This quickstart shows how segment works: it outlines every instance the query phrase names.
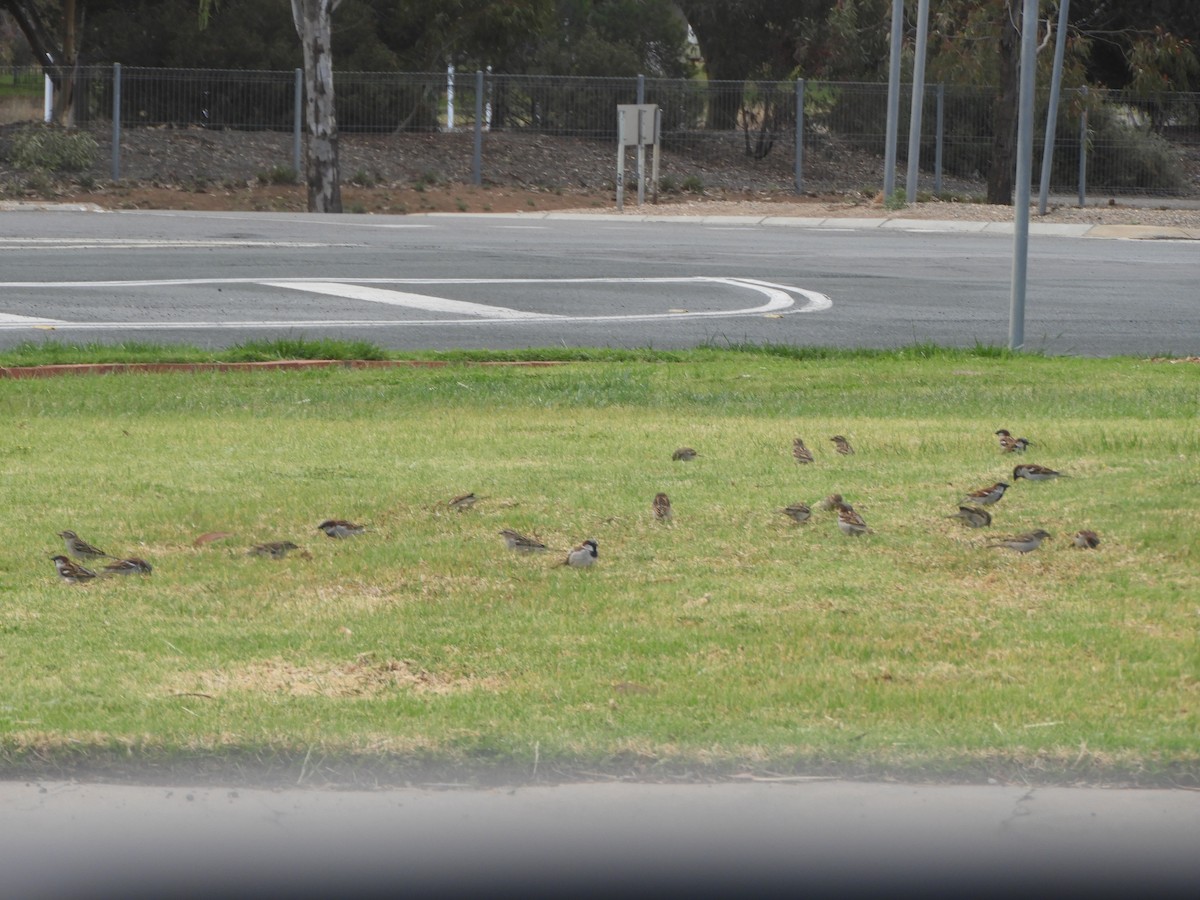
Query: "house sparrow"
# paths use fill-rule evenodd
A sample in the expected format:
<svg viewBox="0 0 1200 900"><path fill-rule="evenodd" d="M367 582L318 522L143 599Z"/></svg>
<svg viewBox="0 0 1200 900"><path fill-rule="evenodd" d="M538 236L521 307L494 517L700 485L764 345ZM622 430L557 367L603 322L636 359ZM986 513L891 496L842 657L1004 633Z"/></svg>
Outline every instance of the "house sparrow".
<svg viewBox="0 0 1200 900"><path fill-rule="evenodd" d="M470 509L480 498L473 492L469 492L455 497L448 501L447 505L461 512Z"/></svg>
<svg viewBox="0 0 1200 900"><path fill-rule="evenodd" d="M969 527L976 528L990 526L992 521L991 514L985 510L976 506L962 505L957 513L945 517L952 518L957 518L963 521L963 523Z"/></svg>
<svg viewBox="0 0 1200 900"><path fill-rule="evenodd" d="M533 538L528 537L512 529L506 528L498 533L504 537L509 548L520 552L537 552L546 551L547 548L545 544Z"/></svg>
<svg viewBox="0 0 1200 900"><path fill-rule="evenodd" d="M1014 550L1020 553L1026 553L1036 549L1041 545L1042 541L1051 537L1049 533L1041 529L1032 532L1024 533L1011 537L1003 539L997 543L989 544L988 547L1001 547Z"/></svg>
<svg viewBox="0 0 1200 900"><path fill-rule="evenodd" d="M1027 447L1032 445L1032 442L1023 437L1015 438L1006 433L999 437L1000 446L1003 452L1009 452L1024 453Z"/></svg>
<svg viewBox="0 0 1200 900"><path fill-rule="evenodd" d="M846 438L841 435L835 435L829 439L835 444L836 452L842 455L853 455L855 451Z"/></svg>
<svg viewBox="0 0 1200 900"><path fill-rule="evenodd" d="M671 520L673 514L671 504L667 494L663 492L658 492L654 498L652 505L653 512L656 518L661 521L667 521Z"/></svg>
<svg viewBox="0 0 1200 900"><path fill-rule="evenodd" d="M1095 531L1085 529L1076 532L1073 538L1074 546L1081 549L1095 549L1100 544L1100 539Z"/></svg>
<svg viewBox="0 0 1200 900"><path fill-rule="evenodd" d="M672 460L677 461L689 461L694 459L698 454L696 450L690 447L680 447L673 452L672 456Z"/></svg>
<svg viewBox="0 0 1200 900"><path fill-rule="evenodd" d="M110 575L120 575L139 574L150 575L153 567L143 559L135 557L124 558L104 566L103 574Z"/></svg>
<svg viewBox="0 0 1200 900"><path fill-rule="evenodd" d="M330 538L343 538L363 533L366 527L344 520L329 519L322 522L316 528L322 531Z"/></svg>
<svg viewBox="0 0 1200 900"><path fill-rule="evenodd" d="M827 512L833 510L839 506L843 501L842 495L838 493L832 493L818 503L818 508Z"/></svg>
<svg viewBox="0 0 1200 900"><path fill-rule="evenodd" d="M814 458L811 452L805 445L802 439L798 437L793 440L793 448L792 453L797 462L801 464L813 463Z"/></svg>
<svg viewBox="0 0 1200 900"><path fill-rule="evenodd" d="M56 555L51 557L61 578L68 583L80 583L95 578L96 573L72 561L64 555Z"/></svg>
<svg viewBox="0 0 1200 900"><path fill-rule="evenodd" d="M598 546L596 541L592 539L587 539L569 552L564 560L558 564L562 566L579 567L588 567L594 564L598 556Z"/></svg>
<svg viewBox="0 0 1200 900"><path fill-rule="evenodd" d="M856 536L872 532L863 519L850 505L843 502L837 506L838 514L838 527L844 534Z"/></svg>
<svg viewBox="0 0 1200 900"><path fill-rule="evenodd" d="M101 558L114 558L96 547L79 538L75 531L65 530L57 533L63 540L67 551L71 556L81 560Z"/></svg>
<svg viewBox="0 0 1200 900"><path fill-rule="evenodd" d="M256 545L248 551L248 555L261 556L267 556L274 559L281 559L290 551L299 549L297 545L289 541L280 541L278 542L270 542Z"/></svg>
<svg viewBox="0 0 1200 900"><path fill-rule="evenodd" d="M797 502L780 509L779 511L787 516L800 525L811 518L811 510L807 505Z"/></svg>
<svg viewBox="0 0 1200 900"><path fill-rule="evenodd" d="M1003 482L996 482L996 484L973 491L966 495L962 502L968 504L991 505L999 501L1011 484Z"/></svg>
<svg viewBox="0 0 1200 900"><path fill-rule="evenodd" d="M1049 480L1060 477L1068 477L1059 472L1037 464L1020 464L1014 468L1013 473L1014 482L1018 479L1023 477L1029 480Z"/></svg>

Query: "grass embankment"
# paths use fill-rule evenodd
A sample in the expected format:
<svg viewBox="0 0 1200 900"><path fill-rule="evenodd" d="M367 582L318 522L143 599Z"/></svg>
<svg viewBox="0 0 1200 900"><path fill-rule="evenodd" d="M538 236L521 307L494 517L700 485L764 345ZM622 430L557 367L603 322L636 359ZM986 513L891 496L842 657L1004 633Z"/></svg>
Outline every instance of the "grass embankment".
<svg viewBox="0 0 1200 900"><path fill-rule="evenodd" d="M0 380L0 458L9 526L0 555L0 771L77 766L132 772L179 766L233 773L264 766L316 778L406 777L421 766L509 778L631 773L825 772L1161 783L1200 781L1200 374L1195 365L923 352L796 359L769 353L702 352L534 369L481 367ZM148 558L154 575L65 585L49 560L67 527L111 553ZM1004 478L1020 460L1048 465L1072 476L1043 484L1020 480L994 509L994 527L971 531L948 517L964 492ZM559 552L589 536L599 540L600 562L589 572L553 566L562 554L518 556L496 534L506 526L539 536ZM839 491L876 532L858 539L842 535L826 512L797 527L778 508ZM1027 556L985 546L997 536L1043 526L1054 538ZM314 528L329 516L368 523L367 535L333 542ZM246 556L251 543L288 539L305 551L277 561ZM1024 460L1000 453L993 432L1004 426L1035 441ZM674 523L654 522L649 505L657 490L671 495ZM1070 535L1094 528L1104 541L1095 552L1073 549ZM815 451L816 463L799 467L789 453L797 435ZM471 489L484 499L462 514L443 504ZM671 462L671 450L687 443L701 453L692 463ZM857 454L838 457L828 437L842 433ZM234 535L196 548L196 537L216 530Z"/></svg>

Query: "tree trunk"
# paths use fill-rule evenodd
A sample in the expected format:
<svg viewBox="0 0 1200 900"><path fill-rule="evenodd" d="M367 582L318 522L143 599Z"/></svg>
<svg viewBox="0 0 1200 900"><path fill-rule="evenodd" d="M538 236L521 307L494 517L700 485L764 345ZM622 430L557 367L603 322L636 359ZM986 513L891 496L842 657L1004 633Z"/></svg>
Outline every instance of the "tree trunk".
<svg viewBox="0 0 1200 900"><path fill-rule="evenodd" d="M65 91L66 80L72 77L71 63L65 62L65 54L59 41L52 36L57 27L48 11L44 11L32 0L3 0L0 4L0 9L8 11L21 31L46 75L50 77L56 93L56 107ZM57 121L58 109L53 112Z"/></svg>
<svg viewBox="0 0 1200 900"><path fill-rule="evenodd" d="M1019 61L1020 39L1016 21L1017 11L1007 8L1002 16L1001 33L999 43L999 85L993 108L993 146L991 162L987 174L987 200L989 204L1012 205L1015 180L1017 115L1019 87Z"/></svg>
<svg viewBox="0 0 1200 900"><path fill-rule="evenodd" d="M332 12L341 0L292 0L293 17L303 50L306 93L306 116L308 132L306 159L307 207L310 212L342 213L338 156L338 142L332 61Z"/></svg>

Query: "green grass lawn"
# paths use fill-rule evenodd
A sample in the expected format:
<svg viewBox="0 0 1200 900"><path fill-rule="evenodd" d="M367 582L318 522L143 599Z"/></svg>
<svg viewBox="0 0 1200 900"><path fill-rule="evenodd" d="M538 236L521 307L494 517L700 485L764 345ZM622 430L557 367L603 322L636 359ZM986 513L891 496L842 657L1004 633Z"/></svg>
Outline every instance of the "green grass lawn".
<svg viewBox="0 0 1200 900"><path fill-rule="evenodd" d="M1196 784L1200 782L1200 375L1196 364L961 353L831 354L826 358L712 350L543 368L493 367L0 379L0 468L7 527L0 564L0 770L192 766L371 766L399 777L413 765L480 774L815 772ZM154 575L63 584L50 561L67 527L113 554L146 557ZM948 517L966 491L1010 477L1016 461L1046 464L1072 477L1036 484L1021 479L995 507L992 529L970 530ZM875 533L847 538L827 512L797 526L777 510L838 491L857 508ZM999 536L1044 527L1054 538L1028 556L985 546ZM497 532L506 527L537 535L555 550L531 557L510 552ZM585 537L599 541L599 564L585 572L553 565ZM314 527L330 516L367 523L368 534L333 542ZM1001 453L992 432L1003 426L1035 442L1023 459ZM247 556L252 543L288 539L302 550L280 561ZM649 507L657 490L671 495L674 522L656 522ZM1075 550L1069 537L1082 527L1101 534L1097 551ZM790 454L793 437L803 436L817 461L799 467ZM467 490L484 498L461 514L444 503ZM671 451L686 443L701 453L693 462L671 462ZM842 433L858 453L838 457L828 437ZM234 536L196 547L196 537L217 530Z"/></svg>

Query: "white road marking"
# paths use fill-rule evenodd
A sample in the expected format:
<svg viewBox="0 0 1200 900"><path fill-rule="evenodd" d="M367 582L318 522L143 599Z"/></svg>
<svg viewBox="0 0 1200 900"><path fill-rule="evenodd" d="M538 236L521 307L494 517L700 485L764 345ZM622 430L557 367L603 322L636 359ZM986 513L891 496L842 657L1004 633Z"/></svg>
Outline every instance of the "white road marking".
<svg viewBox="0 0 1200 900"><path fill-rule="evenodd" d="M271 286L470 318L404 319L361 318L302 320L290 319L106 322L72 322L16 316L0 316L0 331L27 328L36 323L53 325L56 330L194 330L205 329L346 328L438 326L475 324L640 322L782 315L823 311L833 306L829 297L814 291L755 279L696 276L677 278L587 278L541 279L468 278L456 279L334 278L317 281L303 278L264 279L252 278L169 279L140 281L71 282L0 282L0 288L75 288L150 287L245 284ZM515 285L519 284L624 285L682 285L713 284L760 293L766 300L757 306L705 311L675 311L605 315L561 315L537 313L410 292L374 288L367 285L441 286L460 285ZM806 302L797 306L798 297Z"/></svg>
<svg viewBox="0 0 1200 900"><path fill-rule="evenodd" d="M28 325L49 324L51 325L66 324L61 320L46 318L24 316L13 314L0 313L0 324Z"/></svg>
<svg viewBox="0 0 1200 900"><path fill-rule="evenodd" d="M226 239L184 240L110 238L38 238L0 237L0 250L118 249L149 249L178 248L191 249L245 247L252 248L279 248L302 249L361 246L357 244L343 243Z"/></svg>
<svg viewBox="0 0 1200 900"><path fill-rule="evenodd" d="M282 282L261 282L269 286L415 309L433 312L484 317L495 319L540 319L560 317L421 294L386 290L354 284L331 282Z"/></svg>

